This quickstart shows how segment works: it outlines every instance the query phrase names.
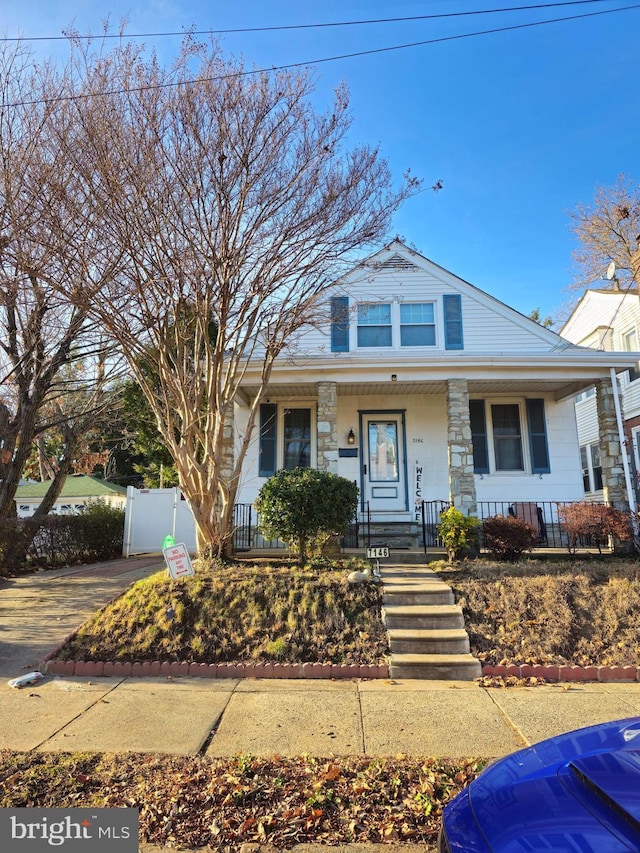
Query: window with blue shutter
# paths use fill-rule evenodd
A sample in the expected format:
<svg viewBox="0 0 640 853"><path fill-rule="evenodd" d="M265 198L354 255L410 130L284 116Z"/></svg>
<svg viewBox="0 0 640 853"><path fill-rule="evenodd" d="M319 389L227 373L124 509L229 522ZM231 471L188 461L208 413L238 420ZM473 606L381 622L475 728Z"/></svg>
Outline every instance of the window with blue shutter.
<svg viewBox="0 0 640 853"><path fill-rule="evenodd" d="M277 455L277 405L268 403L260 405L259 446L259 477L271 477L276 473Z"/></svg>
<svg viewBox="0 0 640 853"><path fill-rule="evenodd" d="M460 350L464 349L463 340L461 297L459 294L444 294L443 299L444 325L444 331L445 349L452 350Z"/></svg>
<svg viewBox="0 0 640 853"><path fill-rule="evenodd" d="M344 296L332 297L330 302L331 310L331 352L349 352L349 326L348 303L348 297Z"/></svg>
<svg viewBox="0 0 640 853"><path fill-rule="evenodd" d="M526 404L532 472L537 474L550 473L550 466L544 403L544 399L527 399Z"/></svg>
<svg viewBox="0 0 640 853"><path fill-rule="evenodd" d="M489 473L488 445L485 408L485 404L484 400L469 400L470 421L472 440L474 463L474 473L482 474Z"/></svg>

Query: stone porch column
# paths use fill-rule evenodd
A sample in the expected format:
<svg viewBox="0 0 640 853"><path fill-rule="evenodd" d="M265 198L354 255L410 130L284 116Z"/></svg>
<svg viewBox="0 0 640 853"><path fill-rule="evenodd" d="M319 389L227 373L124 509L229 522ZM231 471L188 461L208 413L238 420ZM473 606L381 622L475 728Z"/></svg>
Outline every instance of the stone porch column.
<svg viewBox="0 0 640 853"><path fill-rule="evenodd" d="M337 385L335 381L317 382L317 468L334 474L338 474L338 447L337 424Z"/></svg>
<svg viewBox="0 0 640 853"><path fill-rule="evenodd" d="M628 512L629 508L622 457L624 450L621 445L615 409L614 394L610 380L601 380L596 383L596 397L599 432L600 459L602 468L603 496L605 501L620 510Z"/></svg>
<svg viewBox="0 0 640 853"><path fill-rule="evenodd" d="M448 379L447 385L448 441L449 485L451 503L465 515L475 515L477 511L477 503L474 474L473 451L469 407L468 383L466 379Z"/></svg>

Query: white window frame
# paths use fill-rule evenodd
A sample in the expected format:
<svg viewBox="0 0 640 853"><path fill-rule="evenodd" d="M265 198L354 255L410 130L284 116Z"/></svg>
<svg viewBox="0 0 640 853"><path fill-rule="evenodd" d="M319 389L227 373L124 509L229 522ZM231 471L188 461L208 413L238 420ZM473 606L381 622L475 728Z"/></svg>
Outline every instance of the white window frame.
<svg viewBox="0 0 640 853"><path fill-rule="evenodd" d="M632 326L620 334L621 347L624 352L638 352L640 349L638 338L638 331L636 326ZM624 384L628 385L640 379L640 363L637 363L634 369L624 372ZM632 336L634 341L629 341Z"/></svg>
<svg viewBox="0 0 640 853"><path fill-rule="evenodd" d="M394 299L370 301L361 300L356 303L356 309L353 315L353 323L355 327L352 331L353 337L350 339L355 340L357 351L363 352L396 351L408 351L422 349L435 350L443 347L443 339L442 318L439 312L439 303L437 299L417 299L403 300ZM415 325L413 324L401 324L401 305L433 305L433 323L435 335L435 344L401 345L401 326ZM358 331L361 327L358 319L359 307L373 307L380 305L390 305L391 346L360 346L358 342ZM432 324L414 324L417 325L430 325Z"/></svg>
<svg viewBox="0 0 640 853"><path fill-rule="evenodd" d="M599 467L602 472L601 458L599 466L594 465L594 451L600 452L599 442L591 442L580 446L580 463L584 488L584 480L586 475L589 483L589 489L585 489L585 493L590 495L601 491L602 487L596 489L595 474L595 469ZM582 462L586 461L586 467ZM583 451L585 457L583 460Z"/></svg>
<svg viewBox="0 0 640 853"><path fill-rule="evenodd" d="M498 475L519 476L523 474L530 473L531 467L528 450L529 445L526 418L526 414L523 409L523 401L513 399L499 400L486 400L487 438L490 470ZM522 468L516 469L498 469L496 463L495 442L492 407L497 405L516 406L518 410L520 432L519 437L522 462Z"/></svg>
<svg viewBox="0 0 640 853"><path fill-rule="evenodd" d="M277 430L277 470L282 470L284 467L285 455L285 415L286 411L297 410L305 410L310 412L310 462L309 467L313 468L317 467L316 463L317 455L317 437L316 418L317 404L313 401L306 402L300 401L296 401L293 403L278 403Z"/></svg>

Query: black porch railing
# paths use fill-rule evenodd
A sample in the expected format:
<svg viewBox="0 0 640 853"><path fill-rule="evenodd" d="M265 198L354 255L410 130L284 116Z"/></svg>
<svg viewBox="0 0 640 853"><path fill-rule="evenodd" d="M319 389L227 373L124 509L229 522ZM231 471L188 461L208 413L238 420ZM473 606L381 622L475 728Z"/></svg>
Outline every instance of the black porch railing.
<svg viewBox="0 0 640 853"><path fill-rule="evenodd" d="M569 536L563 525L559 509L574 502L550 501L479 501L477 505L477 516L481 521L497 515L511 515L521 518L531 525L538 534L537 548L568 549ZM234 509L234 547L237 552L252 550L278 550L288 548L280 539L268 540L260 532L258 514L251 504L235 504ZM437 534L441 513L452 505L446 500L422 501L421 509L422 545L425 551L429 548L442 548L442 542ZM344 549L354 549L368 547L371 543L371 513L369 503L364 502L340 541ZM577 545L583 548L608 548L608 543L587 536L579 538ZM480 534L480 545L482 549L482 528Z"/></svg>
<svg viewBox="0 0 640 853"><path fill-rule="evenodd" d="M537 548L568 548L569 535L563 525L559 509L576 502L564 501L539 501L535 502L519 501L479 501L476 514L481 521L497 515L518 517L530 524L538 534ZM423 540L425 547L441 547L442 543L437 534L437 525L439 524L441 512L452 506L448 501L422 502ZM600 549L608 547L608 543L590 536L581 536L577 543L579 547ZM480 544L482 548L482 531L481 527L480 534Z"/></svg>
<svg viewBox="0 0 640 853"><path fill-rule="evenodd" d="M273 550L285 549L289 547L279 539L270 540L265 538L262 534L259 527L259 515L251 504L238 503L234 505L234 548L236 552L240 552L252 550ZM352 549L369 546L371 539L371 519L369 503L365 502L355 516L341 540L342 547Z"/></svg>

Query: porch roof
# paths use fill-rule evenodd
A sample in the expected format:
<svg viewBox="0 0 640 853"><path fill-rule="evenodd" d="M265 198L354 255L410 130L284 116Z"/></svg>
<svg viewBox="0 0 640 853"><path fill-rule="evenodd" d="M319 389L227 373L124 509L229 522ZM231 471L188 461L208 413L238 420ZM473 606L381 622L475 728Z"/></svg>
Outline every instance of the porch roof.
<svg viewBox="0 0 640 853"><path fill-rule="evenodd" d="M415 360L401 353L390 356L386 363L372 364L370 359L354 354L341 354L339 359L334 356L308 357L275 367L268 391L270 397L316 397L318 381L336 381L338 396L409 395L440 395L446 393L447 379L466 378L470 394L488 396L495 394L552 394L557 401L573 396L602 379L609 380L611 367L618 373L636 366L640 354L604 352L574 347L548 353L494 355L466 353L450 360L439 358ZM240 393L246 400L253 399L259 390L255 375L249 367Z"/></svg>

